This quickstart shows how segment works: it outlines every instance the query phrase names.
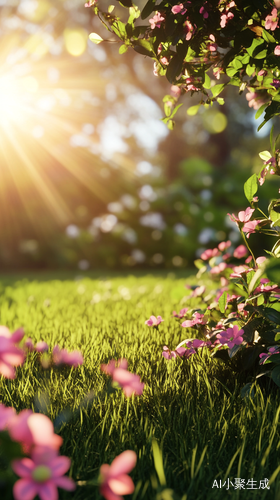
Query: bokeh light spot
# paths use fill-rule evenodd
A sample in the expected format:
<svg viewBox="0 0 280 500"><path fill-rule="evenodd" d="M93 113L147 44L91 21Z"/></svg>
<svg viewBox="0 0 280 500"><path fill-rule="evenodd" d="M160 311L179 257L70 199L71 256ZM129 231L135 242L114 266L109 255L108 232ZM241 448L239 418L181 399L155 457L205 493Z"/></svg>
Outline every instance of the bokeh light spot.
<svg viewBox="0 0 280 500"><path fill-rule="evenodd" d="M85 30L83 29L74 29L66 28L63 33L66 50L73 56L77 57L81 55L85 52L87 46L87 42L88 36Z"/></svg>

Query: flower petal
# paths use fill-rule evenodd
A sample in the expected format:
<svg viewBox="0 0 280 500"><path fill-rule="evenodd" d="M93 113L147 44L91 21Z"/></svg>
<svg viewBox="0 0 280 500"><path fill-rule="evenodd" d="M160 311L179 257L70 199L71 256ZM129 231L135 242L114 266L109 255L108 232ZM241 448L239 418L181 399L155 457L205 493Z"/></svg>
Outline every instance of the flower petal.
<svg viewBox="0 0 280 500"><path fill-rule="evenodd" d="M115 494L124 495L128 494L133 493L133 492L135 488L134 484L132 480L129 475L123 474L115 478L113 478L108 480L108 484L111 489Z"/></svg>
<svg viewBox="0 0 280 500"><path fill-rule="evenodd" d="M12 463L12 468L15 473L19 476L25 478L30 478L31 473L33 470L35 466L34 461L29 458L24 458L20 460L14 460Z"/></svg>
<svg viewBox="0 0 280 500"><path fill-rule="evenodd" d="M123 500L123 497L115 494L108 485L106 482L104 485L101 485L100 490L101 495L107 500Z"/></svg>
<svg viewBox="0 0 280 500"><path fill-rule="evenodd" d="M58 493L56 485L50 480L43 483L39 484L38 483L37 489L38 487L38 496L39 496L41 500L58 500Z"/></svg>
<svg viewBox="0 0 280 500"><path fill-rule="evenodd" d="M37 486L32 480L28 479L20 479L14 484L13 489L13 495L15 500L31 500L35 497L38 492L38 490Z"/></svg>
<svg viewBox="0 0 280 500"><path fill-rule="evenodd" d="M55 458L54 458L50 464L49 465L52 471L54 477L58 478L57 477L61 476L67 472L71 465L71 461L68 457L64 456L59 456Z"/></svg>
<svg viewBox="0 0 280 500"><path fill-rule="evenodd" d="M115 476L121 474L125 474L129 472L135 467L137 460L137 456L135 452L131 450L126 450L114 459L110 467L110 476Z"/></svg>
<svg viewBox="0 0 280 500"><path fill-rule="evenodd" d="M12 379L16 378L15 377L15 369L9 364L7 364L0 359L0 374L7 378Z"/></svg>
<svg viewBox="0 0 280 500"><path fill-rule="evenodd" d="M66 490L69 491L73 491L76 489L76 485L73 479L70 478L66 476L63 476L59 477L54 477L52 480L56 486Z"/></svg>

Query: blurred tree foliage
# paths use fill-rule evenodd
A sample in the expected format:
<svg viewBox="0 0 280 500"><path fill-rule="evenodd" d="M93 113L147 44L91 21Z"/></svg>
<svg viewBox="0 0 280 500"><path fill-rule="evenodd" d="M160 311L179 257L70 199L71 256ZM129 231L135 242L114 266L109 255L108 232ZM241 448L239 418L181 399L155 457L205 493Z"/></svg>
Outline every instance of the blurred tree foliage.
<svg viewBox="0 0 280 500"><path fill-rule="evenodd" d="M16 2L8 0L1 2L0 17L1 40L0 45L0 127L1 131L0 166L0 228L1 232L0 267L2 271L21 268L71 268L139 266L172 267L189 266L198 252L230 236L234 240L238 235L233 226L228 224L227 213L248 206L240 187L251 172L259 170L262 163L256 152L268 148L268 137L256 139L253 113L248 107L245 98L237 99L237 90L225 89L231 95L227 107L203 110L194 117L187 117L184 111L177 113L175 130L170 133L160 119L163 96L170 91L166 80L154 77L151 87L152 63L130 50L120 58L118 53L119 43L110 43L97 46L88 41L88 34L101 24L79 0L23 0ZM264 205L275 191L275 183L274 179L262 186ZM258 236L254 235L250 237L257 254Z"/></svg>

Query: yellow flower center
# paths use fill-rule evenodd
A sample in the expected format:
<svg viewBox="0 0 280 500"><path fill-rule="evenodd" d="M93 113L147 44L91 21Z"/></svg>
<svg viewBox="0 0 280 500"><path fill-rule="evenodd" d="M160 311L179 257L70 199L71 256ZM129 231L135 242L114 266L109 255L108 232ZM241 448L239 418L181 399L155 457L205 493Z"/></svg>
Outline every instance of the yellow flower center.
<svg viewBox="0 0 280 500"><path fill-rule="evenodd" d="M34 469L32 473L32 477L35 481L40 482L44 482L51 478L52 474L52 472L50 468L44 465L40 465Z"/></svg>

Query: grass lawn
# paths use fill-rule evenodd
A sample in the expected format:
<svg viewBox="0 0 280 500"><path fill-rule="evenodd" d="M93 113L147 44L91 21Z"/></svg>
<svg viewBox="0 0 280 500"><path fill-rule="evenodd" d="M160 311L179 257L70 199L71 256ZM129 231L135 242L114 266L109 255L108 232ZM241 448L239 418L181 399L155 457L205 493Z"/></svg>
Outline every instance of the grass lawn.
<svg viewBox="0 0 280 500"><path fill-rule="evenodd" d="M15 407L17 411L27 408L45 412L55 423L56 431L65 439L60 453L72 458L70 474L79 484L74 494L60 490L60 499L91 500L101 499L97 486L89 483L97 478L100 466L110 462L125 449L135 450L138 457L137 466L130 474L136 486L134 494L124 498L131 499L175 500L224 499L280 499L280 485L277 474L280 469L279 392L276 386L269 389L265 381L257 389L253 398L241 399L239 390L245 382L218 361L211 359L206 348L188 360L166 361L162 356L162 348L165 344L174 349L184 338L195 337L195 332L184 328L171 316L173 311L197 303L184 301L184 296L190 294L183 284L197 284L197 279L187 273L165 273L151 274L140 272L132 276L113 273L109 276L94 274L76 278L71 272L63 275L37 274L24 279L20 276L0 276L0 324L8 326L12 331L21 326L33 341L45 340L51 348L56 344L64 348L81 350L85 360L82 367L51 371L42 369L36 362L36 354L31 353L23 367L17 370L17 378L11 381L0 376L0 402ZM128 360L128 370L139 375L145 384L143 396L126 399L121 390L109 395L106 391L109 377L100 371L100 364L123 357ZM162 316L164 320L158 331L143 324L152 314ZM161 470L160 452L153 454L152 442L156 439L162 452L166 487ZM260 481L272 478L270 489L259 488ZM235 478L243 479L244 490L235 489ZM7 491L0 494L1 500L10 499ZM66 409L75 410L70 418L70 412L60 413ZM92 400L84 400L90 392ZM232 482L228 490L227 479Z"/></svg>

